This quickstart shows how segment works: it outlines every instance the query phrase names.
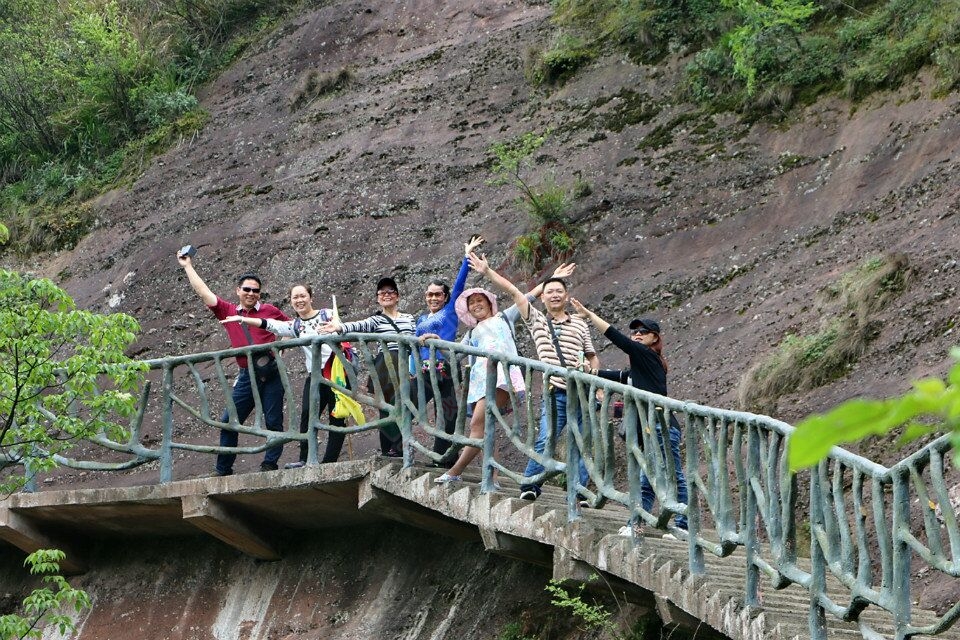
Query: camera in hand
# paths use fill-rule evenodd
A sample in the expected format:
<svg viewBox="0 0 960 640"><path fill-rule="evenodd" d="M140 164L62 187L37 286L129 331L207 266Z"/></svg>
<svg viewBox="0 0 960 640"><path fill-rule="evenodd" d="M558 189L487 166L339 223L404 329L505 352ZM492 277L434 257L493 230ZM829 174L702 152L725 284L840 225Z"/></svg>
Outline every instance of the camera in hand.
<svg viewBox="0 0 960 640"><path fill-rule="evenodd" d="M178 255L182 257L192 257L196 254L197 250L193 245L187 244L181 248Z"/></svg>

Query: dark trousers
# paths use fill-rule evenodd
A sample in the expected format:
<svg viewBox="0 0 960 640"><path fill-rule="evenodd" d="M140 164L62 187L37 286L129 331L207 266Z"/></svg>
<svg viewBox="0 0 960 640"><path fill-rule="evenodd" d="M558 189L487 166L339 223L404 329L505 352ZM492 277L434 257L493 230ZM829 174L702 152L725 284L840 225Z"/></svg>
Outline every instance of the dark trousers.
<svg viewBox="0 0 960 640"><path fill-rule="evenodd" d="M670 451L674 463L677 488L677 501L683 504L687 504L688 498L688 490L685 478L683 462L680 453L681 431L672 424L668 431ZM640 477L642 508L646 511L651 512L656 496L651 484L645 474L641 472ZM665 444L662 427L658 424L656 428L656 434L660 449L661 455L666 456ZM687 530L688 526L687 517L677 514L674 518L675 525L680 529Z"/></svg>
<svg viewBox="0 0 960 640"><path fill-rule="evenodd" d="M439 403L435 401L438 414L442 416L444 431L448 434L452 434L455 430L458 407L452 378L448 376L438 376L438 384L440 395ZM442 455L450 449L451 441L438 436L434 438L433 452ZM423 375L425 403L435 400L433 386L430 381L428 373ZM419 403L418 378L412 378L411 383L410 395L415 404Z"/></svg>
<svg viewBox="0 0 960 640"><path fill-rule="evenodd" d="M283 406L284 390L279 374L264 382L257 382L267 430L283 432ZM232 399L236 408L238 421L242 424L255 408L253 390L247 369L241 369L233 388ZM216 464L216 472L221 475L231 475L237 454L218 454ZM233 430L221 429L219 444L222 447L237 447L239 434ZM282 454L282 445L277 445L266 450L263 462L267 464L276 464ZM225 408L221 418L222 423L229 421L229 414Z"/></svg>
<svg viewBox="0 0 960 640"><path fill-rule="evenodd" d="M321 417L325 409L329 414L329 425L341 427L346 427L346 420L342 418L337 418L332 415L336 401L336 397L331 388L322 384L318 387L318 402L317 416ZM340 454L345 438L344 433L327 432L328 437L325 451L322 459L322 463L336 462ZM311 378L309 374L304 381L300 421L300 433L307 433L309 429L309 421L310 405L309 400ZM306 462L308 457L308 441L300 441L299 458L300 462Z"/></svg>

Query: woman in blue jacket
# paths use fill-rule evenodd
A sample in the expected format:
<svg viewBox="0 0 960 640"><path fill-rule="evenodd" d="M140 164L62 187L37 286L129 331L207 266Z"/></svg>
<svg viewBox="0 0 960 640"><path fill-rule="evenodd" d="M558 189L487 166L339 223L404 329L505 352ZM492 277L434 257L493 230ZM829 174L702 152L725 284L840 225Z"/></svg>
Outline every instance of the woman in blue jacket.
<svg viewBox="0 0 960 640"><path fill-rule="evenodd" d="M473 236L464 246L464 257L452 290L449 285L441 280L433 280L428 286L424 295L428 312L417 317L415 334L420 338L421 346L427 338L437 338L451 342L455 340L459 321L455 309L455 302L464 289L469 269L467 256L483 242L482 236ZM420 353L423 370L419 379L423 380L425 399L427 403L434 399L438 419L442 416L444 432L453 434L458 408L449 362L441 350L435 351L436 360L430 360L430 349L422 345ZM451 444L449 440L435 436L433 451L441 455L446 454ZM430 368L436 368L440 395L439 401L434 398L434 391L429 372ZM411 357L411 373L413 377L410 393L416 403L420 394L415 384L418 379L412 369L414 362ZM455 461L451 458L442 462L441 466L449 467Z"/></svg>

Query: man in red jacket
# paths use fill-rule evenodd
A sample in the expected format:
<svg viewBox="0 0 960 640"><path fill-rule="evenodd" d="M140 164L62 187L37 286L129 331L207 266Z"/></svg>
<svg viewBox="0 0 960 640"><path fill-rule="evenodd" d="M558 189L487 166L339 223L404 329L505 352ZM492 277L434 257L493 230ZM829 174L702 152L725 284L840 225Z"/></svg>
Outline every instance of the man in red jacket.
<svg viewBox="0 0 960 640"><path fill-rule="evenodd" d="M256 274L246 273L238 278L236 292L239 303L231 303L214 294L194 269L191 256L178 254L177 259L186 274L193 289L219 321L233 314L265 319L290 320L285 314L273 305L260 302L261 280ZM280 377L276 372L256 381L262 405L267 429L274 431L283 431L283 409L284 391ZM236 361L240 370L233 387L232 398L236 408L238 422L243 423L255 407L252 386L245 356L237 356ZM251 327L238 322L224 325L232 347L242 347L251 344L264 344L276 340L275 334L258 327ZM260 466L261 471L277 470L282 448L282 444L268 449ZM219 476L232 475L236 454L218 454L215 473ZM236 447L238 443L238 432L222 428L219 443L221 447ZM230 414L224 409L220 422L228 422Z"/></svg>

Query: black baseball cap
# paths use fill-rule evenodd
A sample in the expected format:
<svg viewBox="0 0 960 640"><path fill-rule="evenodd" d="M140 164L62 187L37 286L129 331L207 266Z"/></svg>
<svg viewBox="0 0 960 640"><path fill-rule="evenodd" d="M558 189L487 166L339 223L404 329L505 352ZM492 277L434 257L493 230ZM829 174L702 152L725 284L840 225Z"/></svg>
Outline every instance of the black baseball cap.
<svg viewBox="0 0 960 640"><path fill-rule="evenodd" d="M390 277L383 277L378 280L376 287L377 292L384 288L391 288L399 293L399 289L394 279Z"/></svg>
<svg viewBox="0 0 960 640"><path fill-rule="evenodd" d="M654 333L660 334L660 327L658 322L652 319L646 318L640 318L632 320L629 326L630 330L632 331L642 327Z"/></svg>

